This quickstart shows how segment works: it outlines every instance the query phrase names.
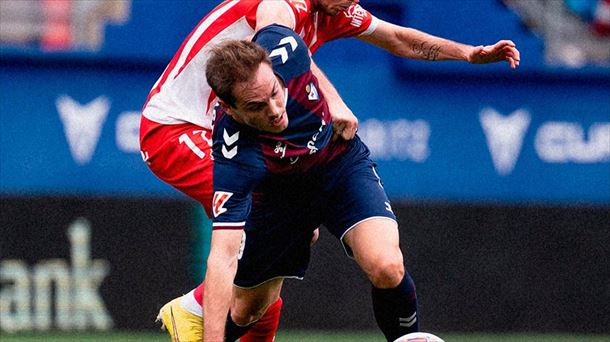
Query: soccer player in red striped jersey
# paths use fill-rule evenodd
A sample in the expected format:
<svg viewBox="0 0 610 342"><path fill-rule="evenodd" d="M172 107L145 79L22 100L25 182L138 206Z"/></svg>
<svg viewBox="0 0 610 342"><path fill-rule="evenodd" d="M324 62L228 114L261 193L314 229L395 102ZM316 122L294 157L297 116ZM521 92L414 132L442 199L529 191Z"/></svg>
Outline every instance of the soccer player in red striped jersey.
<svg viewBox="0 0 610 342"><path fill-rule="evenodd" d="M292 29L302 37L312 54L323 44L334 39L354 36L403 57L432 61L441 60L460 60L472 63L487 63L507 61L513 69L519 65L519 52L511 41L500 41L493 45L476 47L445 40L414 29L398 26L378 19L361 6L358 1L339 0L228 0L222 2L205 17L188 36L153 87L143 107L140 134L142 157L156 176L203 204L207 214L211 216L212 186L211 130L214 118L213 109L218 100L205 79L205 70L209 49L224 39L248 39L259 29L273 23L281 24ZM159 314L174 340L186 334L200 340L201 330L192 330L193 325L201 325L203 285L163 307ZM357 119L322 72L312 62L312 71L319 81L320 90L327 100L335 134L347 140L354 138L358 123ZM272 341L279 319L281 304L280 298L246 336L241 341ZM172 323L170 314L184 313L186 318Z"/></svg>

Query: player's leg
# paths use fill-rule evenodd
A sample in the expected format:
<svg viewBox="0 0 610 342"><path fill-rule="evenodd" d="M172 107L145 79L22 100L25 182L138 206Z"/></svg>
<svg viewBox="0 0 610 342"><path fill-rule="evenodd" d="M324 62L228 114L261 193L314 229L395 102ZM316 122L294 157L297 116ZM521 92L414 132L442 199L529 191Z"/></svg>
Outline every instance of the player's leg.
<svg viewBox="0 0 610 342"><path fill-rule="evenodd" d="M140 131L140 142L143 158L153 173L159 178L202 204L209 217L211 213L213 176L213 164L210 144L211 132L193 124L169 125L158 124L142 117ZM202 308L204 283L192 291L165 304L161 309L158 316L174 341L178 336L183 340L202 340ZM262 327L258 328L266 338L275 336L275 330L271 330L272 325L267 324L266 328ZM253 341L266 341L265 338ZM275 321L279 322L279 313Z"/></svg>
<svg viewBox="0 0 610 342"><path fill-rule="evenodd" d="M225 333L227 341L232 341L240 337L240 342L262 341L273 342L273 336L268 336L267 331L270 330L276 331L279 324L279 318L282 302L280 294L283 282L283 278L277 278L266 282L254 288L244 288L234 287L232 303L229 317L227 319L226 331ZM247 331L247 335L242 336Z"/></svg>
<svg viewBox="0 0 610 342"><path fill-rule="evenodd" d="M258 327L269 325L277 328L278 320L268 320L266 316L279 318L279 311L281 304L279 297L284 278L293 278L302 279L309 264L311 243L317 235L315 230L319 223L317 212L313 207L317 204L312 200L313 194L311 182L304 182L304 176L297 177L282 177L270 179L253 194L253 205L246 223L243 245L243 253L239 259L237 272L234 281L233 299L230 318L226 328L227 341L230 341L244 331L249 329L248 334L241 341L261 341ZM252 322L257 323L250 328Z"/></svg>
<svg viewBox="0 0 610 342"><path fill-rule="evenodd" d="M160 179L189 196L204 204L207 198L212 198L212 177L213 163L210 157L211 151L208 141L210 133L198 126L190 124L170 125L159 124L142 117L140 128L140 142L142 157L153 173ZM202 288L201 284L198 288L165 304L160 310L157 319L161 321L173 340L202 340ZM209 216L209 206L204 205L205 209Z"/></svg>
<svg viewBox="0 0 610 342"><path fill-rule="evenodd" d="M346 250L347 254L354 257L371 282L375 316L380 328L388 340L392 341L401 336L418 329L417 316L417 304L413 282L405 270L402 254L399 247L399 238L396 219L372 161L368 157L368 148L356 137L347 153L323 175L337 181L326 188L323 198L328 201L324 221L330 232L341 240Z"/></svg>
<svg viewBox="0 0 610 342"><path fill-rule="evenodd" d="M388 341L392 341L399 337L408 333L418 331L417 301L414 283L404 266L402 254L399 247L398 227L395 221L383 218L375 218L359 223L346 233L343 240L351 249L356 261L372 283L372 295L374 312L378 324Z"/></svg>

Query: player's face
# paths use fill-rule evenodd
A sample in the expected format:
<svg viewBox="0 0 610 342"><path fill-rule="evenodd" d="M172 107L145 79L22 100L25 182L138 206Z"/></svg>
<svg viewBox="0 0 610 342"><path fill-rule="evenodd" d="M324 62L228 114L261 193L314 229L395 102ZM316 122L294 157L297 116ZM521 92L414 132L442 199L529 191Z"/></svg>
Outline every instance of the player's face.
<svg viewBox="0 0 610 342"><path fill-rule="evenodd" d="M286 102L284 85L281 81L274 73L270 65L262 62L255 74L252 82L246 82L238 84L234 87L234 92L236 99L235 107L228 107L226 111L239 122L243 123L259 130L268 132L277 133L281 132L288 127L288 116L286 110Z"/></svg>
<svg viewBox="0 0 610 342"><path fill-rule="evenodd" d="M360 0L318 0L317 5L318 3L318 9L328 15L334 16L342 11L346 10L353 4L357 4Z"/></svg>

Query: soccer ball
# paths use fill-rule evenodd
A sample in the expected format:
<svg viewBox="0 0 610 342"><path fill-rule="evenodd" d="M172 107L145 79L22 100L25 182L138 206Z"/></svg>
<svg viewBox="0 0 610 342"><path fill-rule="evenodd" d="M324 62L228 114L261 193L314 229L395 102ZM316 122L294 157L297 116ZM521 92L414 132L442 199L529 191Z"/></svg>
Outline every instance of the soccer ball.
<svg viewBox="0 0 610 342"><path fill-rule="evenodd" d="M398 338L393 342L445 342L442 339L432 334L421 332L414 332L416 333L411 333Z"/></svg>

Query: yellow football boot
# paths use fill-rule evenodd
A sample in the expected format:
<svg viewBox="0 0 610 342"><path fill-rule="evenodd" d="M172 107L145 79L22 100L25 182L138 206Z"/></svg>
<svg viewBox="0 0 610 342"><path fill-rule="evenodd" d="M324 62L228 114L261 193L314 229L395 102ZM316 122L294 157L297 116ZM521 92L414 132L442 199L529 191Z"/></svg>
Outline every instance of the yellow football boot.
<svg viewBox="0 0 610 342"><path fill-rule="evenodd" d="M182 307L181 302L182 297L178 297L165 304L160 310L156 320L162 322L162 328L166 329L169 332L172 342L198 342L202 341L203 335L203 327L202 318L190 312Z"/></svg>

